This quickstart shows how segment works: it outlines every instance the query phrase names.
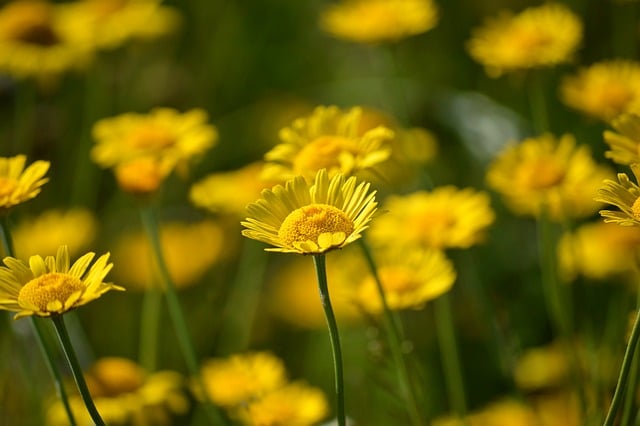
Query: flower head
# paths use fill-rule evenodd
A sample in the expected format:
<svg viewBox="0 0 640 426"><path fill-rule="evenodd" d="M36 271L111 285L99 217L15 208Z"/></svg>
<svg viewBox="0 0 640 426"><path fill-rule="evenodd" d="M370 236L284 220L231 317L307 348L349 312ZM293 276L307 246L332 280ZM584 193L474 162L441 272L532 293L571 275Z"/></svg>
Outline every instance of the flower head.
<svg viewBox="0 0 640 426"><path fill-rule="evenodd" d="M610 149L605 152L605 156L618 164L625 165L629 165L635 163L640 163L640 116L632 113L625 113L614 119L611 123L616 132L608 130L604 131L604 139Z"/></svg>
<svg viewBox="0 0 640 426"><path fill-rule="evenodd" d="M48 182L48 178L44 177L49 168L50 163L46 161L36 161L25 168L26 156L22 155L12 157L0 157L0 209L5 210L33 198L39 194L42 185Z"/></svg>
<svg viewBox="0 0 640 426"><path fill-rule="evenodd" d="M544 211L553 221L568 217L585 217L597 211L598 205L593 199L603 180L612 174L608 168L596 164L587 146L577 146L574 137L568 134L556 139L552 134L545 134L537 138L529 138L516 145L509 145L491 164L487 172L487 180L489 185L500 193L509 207L517 214L538 216Z"/></svg>
<svg viewBox="0 0 640 426"><path fill-rule="evenodd" d="M509 12L503 12L475 30L467 45L470 55L485 67L487 73L494 78L506 73L534 68L551 66L567 61L571 58L582 38L582 24L579 18L563 4L549 3L536 7L531 7L516 15Z"/></svg>
<svg viewBox="0 0 640 426"><path fill-rule="evenodd" d="M87 253L70 265L68 250L67 246L61 246L58 250L56 256L48 256L44 259L37 255L30 257L28 265L21 260L11 257L5 257L3 261L5 266L0 266L0 309L17 312L16 319L26 316L33 315L44 317L61 314L97 299L109 290L124 290L123 288L103 281L113 265L108 262L109 254L103 255L89 268L95 254Z"/></svg>
<svg viewBox="0 0 640 426"><path fill-rule="evenodd" d="M604 121L608 121L636 106L640 100L640 64L634 61L624 60L615 60L596 63L579 71L574 75L566 77L561 83L561 99L567 105L590 116L595 117Z"/></svg>
<svg viewBox="0 0 640 426"><path fill-rule="evenodd" d="M438 10L433 0L345 0L338 4L333 5L324 10L320 18L320 26L326 32L338 38L360 43L394 42L407 37L423 33L431 29L436 25L438 17Z"/></svg>
<svg viewBox="0 0 640 426"><path fill-rule="evenodd" d="M295 120L290 126L281 130L279 135L282 142L265 155L266 164L262 177L269 181L277 181L282 182L300 175L311 180L320 169L326 169L331 177L338 172L348 176L354 175L386 160L390 154L388 143L393 137L393 132L386 127L380 126L362 133L359 128L363 109L356 107L345 112L334 106L326 107L320 106L309 116Z"/></svg>
<svg viewBox="0 0 640 426"><path fill-rule="evenodd" d="M565 383L568 377L569 365L566 355L560 344L556 343L548 346L530 348L525 351L519 356L514 369L514 380L519 388L526 391L540 391L541 389L557 387Z"/></svg>
<svg viewBox="0 0 640 426"><path fill-rule="evenodd" d="M362 233L367 227L376 209L375 191L370 192L368 183L357 184L355 176L348 179L338 173L330 179L325 168L316 173L314 184L310 184L301 176L287 182L284 186L278 185L272 189L263 190L261 199L247 206L248 218L241 224L248 229L241 231L244 236L276 246L265 250L281 252L305 254L317 254L340 248L360 238Z"/></svg>
<svg viewBox="0 0 640 426"><path fill-rule="evenodd" d="M621 209L617 211L607 210L601 210L599 215L603 216L606 223L616 223L623 226L640 226L640 187L635 183L631 181L625 172L617 175L617 182L609 179L605 180L603 185L598 191L596 200L604 203L613 205ZM637 182L640 176L640 164L632 164L631 167Z"/></svg>

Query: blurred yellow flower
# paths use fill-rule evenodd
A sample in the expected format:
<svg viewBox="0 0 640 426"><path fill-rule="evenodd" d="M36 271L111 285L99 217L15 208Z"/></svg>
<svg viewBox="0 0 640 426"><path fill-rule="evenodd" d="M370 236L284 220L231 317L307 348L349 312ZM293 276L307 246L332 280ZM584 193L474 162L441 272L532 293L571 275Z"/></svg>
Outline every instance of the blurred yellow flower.
<svg viewBox="0 0 640 426"><path fill-rule="evenodd" d="M415 247L402 249L398 248L383 250L377 260L378 275L384 289L388 307L393 310L410 309L421 309L426 302L437 298L448 291L452 286L456 278L456 273L452 264L440 250L429 248ZM382 312L383 308L373 276L367 275L361 282L355 294L356 303L369 313L378 314Z"/></svg>
<svg viewBox="0 0 640 426"><path fill-rule="evenodd" d="M470 188L460 189L453 186L441 186L430 192L420 191L400 196L388 196L381 209L388 212L377 217L370 230L371 241L377 246L393 244L406 245L440 249L451 248L467 248L483 240L486 228L494 222L495 216L491 208L488 194Z"/></svg>
<svg viewBox="0 0 640 426"><path fill-rule="evenodd" d="M247 405L239 407L234 414L242 424L250 426L309 426L316 425L321 420L326 417L329 411L329 405L324 394L320 389L312 387L300 382L294 382L273 390L253 400L249 401Z"/></svg>
<svg viewBox="0 0 640 426"><path fill-rule="evenodd" d="M547 3L537 7L531 7L517 14L505 11L486 21L483 25L472 32L472 36L467 43L467 48L471 56L484 67L489 76L498 77L505 73L535 68L552 66L570 60L582 39L582 21L569 9L560 3Z"/></svg>
<svg viewBox="0 0 640 426"><path fill-rule="evenodd" d="M561 99L566 105L586 114L604 121L608 121L629 110L640 101L640 63L628 60L613 60L599 62L580 70L574 75L565 77L560 86Z"/></svg>
<svg viewBox="0 0 640 426"><path fill-rule="evenodd" d="M608 168L596 164L591 155L589 148L585 145L577 146L573 135L566 134L558 139L549 133L536 138L528 138L517 144L511 144L504 149L488 168L487 175L487 183L502 195L505 202L515 214L524 215L539 216L543 209L550 219L558 221L568 217L584 217L592 214L598 209L598 203L593 199L603 180L611 176L612 172Z"/></svg>
<svg viewBox="0 0 640 426"><path fill-rule="evenodd" d="M74 39L100 49L114 49L131 40L138 39L144 40L157 38L175 31L179 26L181 19L179 12L174 8L162 5L160 0L81 0L61 5L59 14L60 18Z"/></svg>
<svg viewBox="0 0 640 426"><path fill-rule="evenodd" d="M604 131L604 139L610 149L605 152L605 157L609 158L617 164L628 165L635 163L640 163L640 116L632 113L625 113L614 119L611 123L612 126L618 133L608 130Z"/></svg>
<svg viewBox="0 0 640 426"><path fill-rule="evenodd" d="M531 407L524 403L515 399L510 398L506 398L501 400L493 402L488 405L469 414L462 419L454 417L444 417L435 419L431 424L433 426L534 426L541 426L536 414Z"/></svg>
<svg viewBox="0 0 640 426"><path fill-rule="evenodd" d="M630 180L626 173L618 173L617 178L617 182L608 179L604 181L603 185L598 191L597 201L618 207L620 210L616 211L608 210L601 210L600 215L604 217L605 223L616 223L623 226L640 226L640 187L635 183ZM631 164L631 168L637 181L639 180L640 174L640 164Z"/></svg>
<svg viewBox="0 0 640 426"><path fill-rule="evenodd" d="M559 268L562 276L567 280L573 280L579 275L592 279L604 279L616 276L625 275L635 278L635 271L637 267L637 254L640 247L640 228L628 228L600 222L583 224L573 232L564 234L560 239L558 248Z"/></svg>
<svg viewBox="0 0 640 426"><path fill-rule="evenodd" d="M558 343L540 347L536 347L525 350L518 358L515 365L513 374L516 385L522 390L531 392L540 391L551 388L556 388L562 385L567 381L569 372L569 365L566 358L565 351Z"/></svg>
<svg viewBox="0 0 640 426"><path fill-rule="evenodd" d="M44 255L55 255L60 245L67 245L70 257L74 257L89 246L93 241L97 233L98 221L92 211L82 208L75 208L66 210L54 209L45 211L38 215L24 218L13 228L11 234L13 238L16 258L25 259L35 252Z"/></svg>
<svg viewBox="0 0 640 426"><path fill-rule="evenodd" d="M401 39L423 33L436 26L438 19L438 12L436 4L431 0L343 0L342 2L329 6L320 15L320 27L329 34L337 38L360 43L396 42Z"/></svg>
<svg viewBox="0 0 640 426"><path fill-rule="evenodd" d="M215 263L223 257L230 248L223 230L219 224L211 220L206 220L201 222L193 223L171 222L161 224L159 231L162 249L170 276L177 287L182 288L198 282L211 267ZM115 243L113 251L113 258L118 267L113 270L119 282L126 284L127 288L144 289L154 286L157 281L157 276L152 254L152 250L146 234L142 232L123 234Z"/></svg>
<svg viewBox="0 0 640 426"><path fill-rule="evenodd" d="M6 73L18 79L33 78L41 82L46 82L66 71L85 67L89 64L92 54L90 48L72 37L64 22L59 16L59 6L48 1L32 0L19 0L6 3L0 10L0 72Z"/></svg>
<svg viewBox="0 0 640 426"><path fill-rule="evenodd" d="M139 365L125 358L113 357L105 357L95 362L85 374L85 379L97 409L106 424L167 425L175 424L171 415L187 413L190 404L187 396L185 379L178 373L171 371L145 372ZM47 411L47 425L58 426L68 425L69 421L61 401L55 401ZM73 395L69 399L77 424L91 424L92 422L79 395Z"/></svg>
<svg viewBox="0 0 640 426"><path fill-rule="evenodd" d="M532 404L538 417L540 426L580 426L585 424L582 418L583 414L580 405L579 399L575 394L565 391L559 391L549 395L543 394L533 399Z"/></svg>
<svg viewBox="0 0 640 426"><path fill-rule="evenodd" d="M22 155L12 157L0 157L0 210L5 210L37 196L40 192L41 188L49 179L44 177L49 168L50 163L46 161L35 161L25 168L26 160L26 156Z"/></svg>
<svg viewBox="0 0 640 426"><path fill-rule="evenodd" d="M263 191L261 199L247 206L248 218L241 223L246 229L241 232L245 236L275 246L265 250L279 252L305 254L317 254L340 248L360 238L362 233L368 226L376 210L375 191L369 191L370 184L363 182L357 184L355 176L347 179L339 173L330 178L326 169L322 169L316 174L314 183L310 184L301 176L287 182L284 186L278 185L272 189Z"/></svg>
<svg viewBox="0 0 640 426"><path fill-rule="evenodd" d="M327 169L330 176L339 173L350 176L379 164L389 158L391 151L389 144L394 135L390 129L380 126L362 133L359 128L363 108L355 107L345 112L335 106L318 106L310 116L297 119L288 127L283 128L278 136L282 142L265 154L265 166L262 177L266 180L282 182L300 175L311 180L321 168Z"/></svg>
<svg viewBox="0 0 640 426"><path fill-rule="evenodd" d="M206 392L214 403L228 408L246 404L265 394L283 386L288 381L285 367L281 360L269 352L251 352L249 353L233 355L227 358L214 358L206 360L201 367L201 373Z"/></svg>
<svg viewBox="0 0 640 426"><path fill-rule="evenodd" d="M119 187L124 191L131 194L143 196L155 193L160 187L166 177L171 173L172 169L169 163L163 163L161 159L151 156L142 156L131 160L127 160L117 164L114 169L114 174Z"/></svg>
<svg viewBox="0 0 640 426"><path fill-rule="evenodd" d="M44 317L61 314L97 299L109 290L125 290L122 287L103 281L114 264L108 263L109 254L103 255L89 268L95 254L90 252L82 256L71 265L67 246L61 246L58 250L56 256L48 256L44 259L38 255L30 256L28 266L24 261L11 257L5 257L3 261L5 266L0 266L0 309L17 312L16 319L26 316L33 315Z"/></svg>

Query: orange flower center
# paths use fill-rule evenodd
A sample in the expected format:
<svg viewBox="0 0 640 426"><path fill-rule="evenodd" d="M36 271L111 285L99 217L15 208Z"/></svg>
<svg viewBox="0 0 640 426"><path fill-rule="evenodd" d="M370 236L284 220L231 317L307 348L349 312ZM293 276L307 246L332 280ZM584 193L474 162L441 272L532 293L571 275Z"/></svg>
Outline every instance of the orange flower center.
<svg viewBox="0 0 640 426"><path fill-rule="evenodd" d="M544 190L556 186L562 182L565 176L565 171L550 159L539 159L539 160L520 169L520 180L524 186L533 190Z"/></svg>
<svg viewBox="0 0 640 426"><path fill-rule="evenodd" d="M357 152L357 148L356 143L352 140L341 136L328 135L319 137L303 147L299 152L295 158L293 168L298 174L307 175L323 168L330 170L343 165L350 169L354 166L345 162L345 160L353 158ZM351 170L341 170L346 174Z"/></svg>
<svg viewBox="0 0 640 426"><path fill-rule="evenodd" d="M21 289L18 296L18 301L19 305L27 307L36 306L41 312L48 312L47 308L50 303L58 301L64 303L73 293L84 290L85 286L79 279L67 274L55 272L50 272L35 278L25 284Z"/></svg>
<svg viewBox="0 0 640 426"><path fill-rule="evenodd" d="M175 136L165 128L156 124L148 123L147 124L140 126L132 135L129 140L129 144L134 148L141 149L156 149L158 150L169 147L176 143Z"/></svg>
<svg viewBox="0 0 640 426"><path fill-rule="evenodd" d="M164 178L160 165L154 158L148 157L142 157L119 165L115 170L116 178L120 187L125 191L134 194L148 194L157 190L162 182Z"/></svg>
<svg viewBox="0 0 640 426"><path fill-rule="evenodd" d="M17 187L17 182L15 179L6 177L0 177L0 197L5 197L9 196L14 192Z"/></svg>
<svg viewBox="0 0 640 426"><path fill-rule="evenodd" d="M285 245L291 247L293 243L310 241L317 242L320 235L326 233L332 234L341 232L347 237L353 232L354 228L352 222L343 211L334 206L323 204L312 204L297 209L291 212L285 219L281 225L278 234L279 238L283 241Z"/></svg>
<svg viewBox="0 0 640 426"><path fill-rule="evenodd" d="M15 2L5 7L4 13L5 17L5 25L2 31L4 37L17 41L42 46L51 46L57 44L59 40L54 30L51 25L51 7L47 3L34 1L35 2Z"/></svg>

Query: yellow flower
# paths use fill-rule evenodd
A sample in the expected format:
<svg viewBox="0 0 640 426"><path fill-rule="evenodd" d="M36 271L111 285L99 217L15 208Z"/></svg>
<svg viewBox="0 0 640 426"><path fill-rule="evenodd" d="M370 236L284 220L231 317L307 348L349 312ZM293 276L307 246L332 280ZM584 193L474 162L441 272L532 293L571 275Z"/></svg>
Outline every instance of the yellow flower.
<svg viewBox="0 0 640 426"><path fill-rule="evenodd" d="M89 246L96 236L98 224L97 218L91 211L81 208L74 208L67 210L52 209L35 216L22 219L12 231L16 257L26 259L31 253L40 253L44 255L55 255L59 246L67 244L70 257L74 257Z"/></svg>
<svg viewBox="0 0 640 426"><path fill-rule="evenodd" d="M622 114L611 122L612 126L618 133L607 130L604 133L604 139L610 149L605 152L605 156L618 164L625 165L629 165L635 163L640 163L640 116L632 113Z"/></svg>
<svg viewBox="0 0 640 426"><path fill-rule="evenodd" d="M287 182L285 186L279 185L263 191L261 199L247 206L248 218L241 223L246 229L241 232L246 237L267 243L276 247L265 249L269 251L305 254L318 254L342 247L360 238L362 233L367 227L376 209L375 191L369 192L369 184L364 182L357 184L354 176L346 179L339 173L330 179L325 168L316 174L314 183L310 185L303 177L297 177Z"/></svg>
<svg viewBox="0 0 640 426"><path fill-rule="evenodd" d="M265 180L282 182L297 176L303 176L311 180L320 169L326 168L330 176L339 173L350 176L374 166L386 160L391 152L388 143L393 137L393 132L386 127L380 126L362 133L359 128L363 108L355 107L345 112L334 106L320 106L309 116L295 120L290 126L281 130L279 135L282 143L276 146L265 155L266 164L263 174Z"/></svg>
<svg viewBox="0 0 640 426"><path fill-rule="evenodd" d="M171 371L145 372L139 365L125 358L112 357L98 359L85 374L85 379L97 409L104 421L109 424L172 425L172 414L185 414L189 408L189 402L186 392L186 384L184 379L179 373ZM68 418L61 402L57 401L47 410L47 424L51 426L68 425ZM70 405L78 424L91 424L91 420L79 395L71 395Z"/></svg>
<svg viewBox="0 0 640 426"><path fill-rule="evenodd" d="M506 398L491 403L485 407L469 414L462 419L454 417L445 417L436 419L431 426L508 426L540 426L539 420L531 407L520 401L510 398Z"/></svg>
<svg viewBox="0 0 640 426"><path fill-rule="evenodd" d="M44 317L61 314L99 298L106 292L112 290L124 290L124 288L102 281L114 264L108 263L109 254L103 255L89 268L95 254L90 252L82 256L71 265L67 246L61 246L58 250L56 256L47 256L44 260L41 256L35 255L30 257L28 266L24 261L11 257L5 257L3 261L6 266L0 266L0 309L17 312L16 319L26 316L33 315Z"/></svg>
<svg viewBox="0 0 640 426"><path fill-rule="evenodd" d="M42 185L49 181L44 176L49 169L50 163L46 161L36 161L25 168L26 156L22 155L12 157L0 157L0 210L5 210L33 198L39 194Z"/></svg>
<svg viewBox="0 0 640 426"><path fill-rule="evenodd" d="M178 288L183 288L199 281L215 262L219 261L229 250L230 246L220 225L213 221L207 220L196 223L187 223L175 222L162 224L159 231L162 249L166 260L170 276ZM127 288L145 289L153 286L157 276L150 244L146 235L142 232L123 234L115 243L113 254L113 259L119 267L114 270L119 283L127 284Z"/></svg>
<svg viewBox="0 0 640 426"><path fill-rule="evenodd" d="M386 300L389 308L393 310L410 309L421 309L426 302L435 299L448 291L452 286L456 278L456 274L452 264L440 250L416 247L408 249L397 248L384 250L378 260L378 274L385 292ZM365 311L375 314L381 313L383 308L374 278L369 275L362 279L356 294L356 301Z"/></svg>
<svg viewBox="0 0 640 426"><path fill-rule="evenodd" d="M101 49L114 49L133 39L153 39L174 32L180 24L180 15L174 8L163 6L159 0L83 0L61 5L60 18L76 40Z"/></svg>
<svg viewBox="0 0 640 426"><path fill-rule="evenodd" d="M509 12L504 12L489 20L482 26L474 30L467 46L470 55L485 67L487 74L493 77L498 77L505 73L534 68L552 66L570 60L582 38L582 22L572 11L562 4L548 3L537 7L531 7L516 15Z"/></svg>
<svg viewBox="0 0 640 426"><path fill-rule="evenodd" d="M436 187L432 192L420 191L401 196L391 196L386 199L382 209L387 213L376 218L370 232L372 242L379 246L390 245L418 245L423 247L440 249L449 248L467 248L483 240L486 228L493 223L495 216L491 208L488 194L470 188L460 189L453 186Z"/></svg>
<svg viewBox="0 0 640 426"><path fill-rule="evenodd" d="M517 386L524 391L539 391L544 389L557 387L565 383L568 378L569 366L565 355L565 351L558 343L546 346L531 348L526 350L518 357L514 370L514 380Z"/></svg>
<svg viewBox="0 0 640 426"><path fill-rule="evenodd" d="M573 136L566 134L557 139L552 134L545 134L537 138L528 138L518 144L511 144L493 161L487 172L487 182L494 189L501 193L506 203L516 214L539 216L542 210L553 220L561 220L568 217L584 217L594 213L599 206L593 199L603 180L611 175L609 169L595 163L587 146L577 146Z"/></svg>
<svg viewBox="0 0 640 426"><path fill-rule="evenodd" d="M604 217L605 223L616 223L623 226L640 226L640 187L635 183L629 180L629 177L624 173L617 174L618 182L608 179L604 181L603 185L598 191L598 196L596 200L604 203L613 205L619 208L619 211L605 210L600 210L600 215ZM637 182L640 175L640 164L632 164L631 167Z"/></svg>
<svg viewBox="0 0 640 426"><path fill-rule="evenodd" d="M596 63L580 70L577 74L567 77L563 80L560 88L561 99L566 105L586 114L604 121L609 121L624 112L628 111L640 101L640 63L627 60L613 60Z"/></svg>
<svg viewBox="0 0 640 426"><path fill-rule="evenodd" d="M87 46L72 38L63 22L58 15L58 6L45 1L33 0L8 2L0 11L0 71L19 79L28 78L35 78L40 81L47 81L66 71L85 67L91 61L91 51Z"/></svg>
<svg viewBox="0 0 640 426"><path fill-rule="evenodd" d="M329 413L329 405L323 392L319 389L312 387L300 382L295 382L271 391L241 407L236 410L235 414L243 424L253 426L310 426L315 425Z"/></svg>
<svg viewBox="0 0 640 426"><path fill-rule="evenodd" d="M365 43L394 42L407 37L423 33L433 28L437 24L438 16L437 5L431 0L346 0L328 7L320 16L320 27L326 32L338 38L359 43Z"/></svg>
<svg viewBox="0 0 640 426"><path fill-rule="evenodd" d="M629 228L599 222L584 224L573 232L564 234L559 241L558 251L560 271L566 280L575 279L578 274L590 279L604 279L614 276L624 275L635 278L635 270L637 266L636 254L640 248L640 228Z"/></svg>
<svg viewBox="0 0 640 426"><path fill-rule="evenodd" d="M201 368L202 379L207 393L214 403L226 407L230 407L245 404L267 393L285 385L286 381L286 372L285 367L281 360L268 352L253 352L244 354L238 354L222 359L209 359L204 362Z"/></svg>

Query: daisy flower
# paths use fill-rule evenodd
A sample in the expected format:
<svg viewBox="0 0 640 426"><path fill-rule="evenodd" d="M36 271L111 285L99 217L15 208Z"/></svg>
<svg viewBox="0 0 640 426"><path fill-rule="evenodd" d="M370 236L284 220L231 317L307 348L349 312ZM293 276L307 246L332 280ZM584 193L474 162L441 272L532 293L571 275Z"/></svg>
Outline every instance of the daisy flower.
<svg viewBox="0 0 640 426"><path fill-rule="evenodd" d="M606 223L616 223L623 226L640 226L640 187L635 183L630 180L626 173L619 173L617 176L617 182L612 180L605 180L603 185L598 191L598 196L595 200L618 207L618 211L608 210L601 210L599 215L603 216ZM640 164L633 164L630 166L637 182L640 176Z"/></svg>
<svg viewBox="0 0 640 426"><path fill-rule="evenodd" d="M611 125L617 132L606 130L603 135L606 143L610 149L605 152L605 156L618 164L625 165L629 165L635 163L640 163L640 116L632 113L625 113L611 121Z"/></svg>
<svg viewBox="0 0 640 426"><path fill-rule="evenodd" d="M44 177L49 168L50 163L46 161L36 161L25 168L26 160L26 156L22 155L12 157L0 157L0 209L5 210L33 198L39 194L42 186L50 179Z"/></svg>

